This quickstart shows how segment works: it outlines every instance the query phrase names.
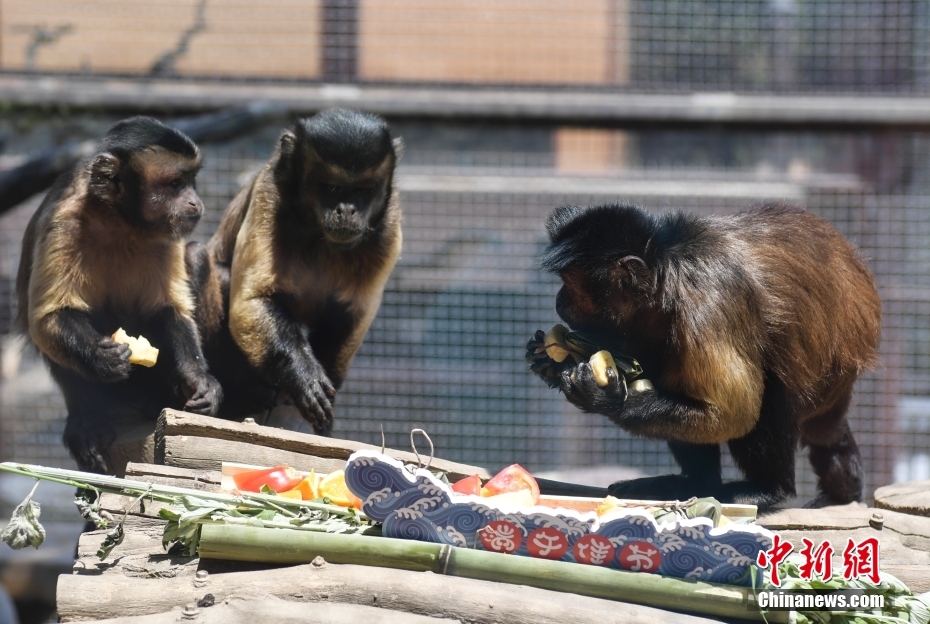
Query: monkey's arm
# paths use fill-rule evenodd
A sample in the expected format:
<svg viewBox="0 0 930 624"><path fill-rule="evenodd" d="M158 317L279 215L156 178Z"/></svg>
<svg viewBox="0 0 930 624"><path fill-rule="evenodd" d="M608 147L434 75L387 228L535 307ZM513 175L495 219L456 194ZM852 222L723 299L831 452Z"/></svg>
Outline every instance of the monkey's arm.
<svg viewBox="0 0 930 624"><path fill-rule="evenodd" d="M200 339L194 321L173 307L169 306L164 308L152 319L153 335L162 352L162 357L170 362L172 378L176 386L177 394L188 399L183 408L187 411L211 416L216 414L222 401L222 390L218 381L209 373L207 363L200 346Z"/></svg>
<svg viewBox="0 0 930 624"><path fill-rule="evenodd" d="M107 382L114 382L128 378L131 368L129 360L130 351L127 345L115 342L110 337L99 334L92 326L88 315L84 312L68 308L63 308L46 314L30 323L30 336L41 351L55 363L75 371L87 378Z"/></svg>
<svg viewBox="0 0 930 624"><path fill-rule="evenodd" d="M561 372L560 388L569 401L584 411L606 415L626 430L643 435L700 444L714 444L744 436L754 427L758 419L761 400L761 371L751 367L738 365L738 357L723 359L731 364L729 368L716 369L704 358L700 359L705 365L699 369L710 377L688 378L681 371L695 370L695 358L680 357L677 363L677 375L691 382L691 386L674 387L661 378L653 380L655 388L646 391L626 393L615 372L608 369L609 385L602 389L594 380L593 369L589 363L583 362L576 367Z"/></svg>
<svg viewBox="0 0 930 624"><path fill-rule="evenodd" d="M265 381L289 394L304 417L319 431L324 431L335 415L331 403L335 395L335 388L302 333L300 325L278 297L272 246L274 227L273 215L256 205L247 214L237 238L230 279L229 312L229 326L230 334L253 368Z"/></svg>
<svg viewBox="0 0 930 624"><path fill-rule="evenodd" d="M337 391L301 331L300 326L283 304L275 296L246 298L235 292L234 283L230 309L230 333L255 370L270 384L282 389L289 394L304 417L319 431L324 431L334 417L332 402Z"/></svg>

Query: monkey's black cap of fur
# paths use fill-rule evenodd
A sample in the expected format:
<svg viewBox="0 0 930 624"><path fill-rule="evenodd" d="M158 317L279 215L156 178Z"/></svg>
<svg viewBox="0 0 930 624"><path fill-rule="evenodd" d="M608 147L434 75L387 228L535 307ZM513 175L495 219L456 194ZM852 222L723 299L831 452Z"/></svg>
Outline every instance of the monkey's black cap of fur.
<svg viewBox="0 0 930 624"><path fill-rule="evenodd" d="M610 204L600 206L580 207L568 205L556 208L547 218L546 229L551 243L539 258L539 265L543 270L553 273L557 273L572 266L596 274L608 266L610 261L630 255L644 255L648 241L657 228L656 218L635 206L620 204Z"/></svg>
<svg viewBox="0 0 930 624"><path fill-rule="evenodd" d="M308 119L301 119L296 123L294 131L299 140L306 140L316 151L323 161L338 164L349 171L360 172L373 168L381 164L389 153L393 151L392 138L387 124L381 117L352 110L335 108L323 111Z"/></svg>
<svg viewBox="0 0 930 624"><path fill-rule="evenodd" d="M146 148L156 146L161 147L173 153L193 159L199 157L199 150L195 143L181 131L168 126L153 118L144 116L136 116L118 122L108 130L100 145L100 151L112 153L121 158L140 152Z"/></svg>

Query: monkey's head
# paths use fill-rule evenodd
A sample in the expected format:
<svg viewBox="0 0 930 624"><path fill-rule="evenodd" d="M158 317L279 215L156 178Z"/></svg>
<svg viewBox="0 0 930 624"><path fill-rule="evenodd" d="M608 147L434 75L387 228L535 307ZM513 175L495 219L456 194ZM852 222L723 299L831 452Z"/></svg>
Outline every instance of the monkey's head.
<svg viewBox="0 0 930 624"><path fill-rule="evenodd" d="M544 270L560 275L564 283L556 298L556 312L571 328L603 337L622 335L625 326L636 312L651 306L657 287L657 277L653 269L655 246L651 243L657 226L655 218L636 207L624 205L606 205L591 207L563 206L554 210L547 219L546 227L550 243L539 260Z"/></svg>
<svg viewBox="0 0 930 624"><path fill-rule="evenodd" d="M374 230L383 217L391 194L394 169L397 161L399 143L393 140L386 122L379 117L350 110L332 109L320 113L309 119L301 119L281 137L280 157L274 172L284 199L292 198L292 209L315 236L321 235L329 245L339 248L351 248L365 238L366 233Z"/></svg>
<svg viewBox="0 0 930 624"><path fill-rule="evenodd" d="M90 196L99 206L117 213L134 226L153 232L178 237L186 236L193 230L203 213L203 204L194 187L195 177L201 166L201 156L198 148L186 135L149 117L134 117L118 122L108 131L90 162L88 190Z"/></svg>

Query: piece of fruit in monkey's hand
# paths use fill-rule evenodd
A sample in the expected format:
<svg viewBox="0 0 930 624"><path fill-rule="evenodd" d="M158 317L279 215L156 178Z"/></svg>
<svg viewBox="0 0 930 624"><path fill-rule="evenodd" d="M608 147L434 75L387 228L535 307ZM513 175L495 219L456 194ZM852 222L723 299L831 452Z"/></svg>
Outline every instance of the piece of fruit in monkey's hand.
<svg viewBox="0 0 930 624"><path fill-rule="evenodd" d="M130 350L130 363L152 368L156 363L159 350L153 347L147 339L141 336L137 338L127 335L123 328L119 328L111 337L115 342L127 344Z"/></svg>

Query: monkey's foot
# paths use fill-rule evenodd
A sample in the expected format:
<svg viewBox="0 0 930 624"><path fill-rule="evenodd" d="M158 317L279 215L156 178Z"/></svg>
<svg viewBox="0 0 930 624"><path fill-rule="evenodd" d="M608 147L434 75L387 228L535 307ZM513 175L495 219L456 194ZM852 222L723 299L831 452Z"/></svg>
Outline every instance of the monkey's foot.
<svg viewBox="0 0 930 624"><path fill-rule="evenodd" d="M860 501L838 500L825 492L819 491L815 497L803 505L803 508L813 509L817 509L830 506L841 505L846 505L852 502L861 502L861 496L859 500Z"/></svg>

